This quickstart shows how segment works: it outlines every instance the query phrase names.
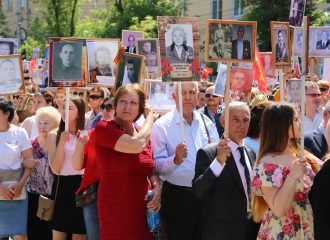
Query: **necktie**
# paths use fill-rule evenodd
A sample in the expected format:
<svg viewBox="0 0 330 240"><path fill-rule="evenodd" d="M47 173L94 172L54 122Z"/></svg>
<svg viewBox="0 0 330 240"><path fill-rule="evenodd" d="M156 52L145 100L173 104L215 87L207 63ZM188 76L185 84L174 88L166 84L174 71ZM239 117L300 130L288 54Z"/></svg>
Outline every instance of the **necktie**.
<svg viewBox="0 0 330 240"><path fill-rule="evenodd" d="M238 147L238 149L240 153L241 157L240 158L240 162L244 168L244 174L246 179L247 189L248 197L250 200L250 184L251 182L249 170L247 166L244 152L244 147Z"/></svg>

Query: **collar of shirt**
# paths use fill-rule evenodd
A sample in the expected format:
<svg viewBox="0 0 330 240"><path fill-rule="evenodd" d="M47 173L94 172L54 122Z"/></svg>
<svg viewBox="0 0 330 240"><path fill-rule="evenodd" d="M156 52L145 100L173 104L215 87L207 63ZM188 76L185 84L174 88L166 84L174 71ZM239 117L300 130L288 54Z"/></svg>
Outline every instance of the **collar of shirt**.
<svg viewBox="0 0 330 240"><path fill-rule="evenodd" d="M180 114L178 110L176 108L174 111L174 115L175 121L177 124L180 124ZM193 120L191 125L193 125L193 124L196 120L196 112L194 111L192 111L193 116ZM183 121L187 123L189 125L185 119L183 117Z"/></svg>
<svg viewBox="0 0 330 240"><path fill-rule="evenodd" d="M325 137L326 133L326 128L320 125L319 128L320 131Z"/></svg>

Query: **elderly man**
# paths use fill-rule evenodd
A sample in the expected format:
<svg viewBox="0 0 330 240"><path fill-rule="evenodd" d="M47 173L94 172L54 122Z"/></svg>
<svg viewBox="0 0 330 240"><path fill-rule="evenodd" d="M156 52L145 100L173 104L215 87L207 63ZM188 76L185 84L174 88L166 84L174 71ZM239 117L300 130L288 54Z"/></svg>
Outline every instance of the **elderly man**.
<svg viewBox="0 0 330 240"><path fill-rule="evenodd" d="M326 129L327 123L330 117L330 100L325 106L323 111L322 120L319 126L311 132L309 132L304 135L305 143L305 148L313 154L320 159L322 159L328 150L328 145L325 137L326 135Z"/></svg>
<svg viewBox="0 0 330 240"><path fill-rule="evenodd" d="M74 64L76 51L74 45L70 43L64 43L66 44L62 45L61 49L58 56L59 56L60 63L56 66L59 68L53 69L53 76L54 80L81 80L82 76L82 70L81 66L77 66ZM81 63L81 58L80 60L80 65Z"/></svg>
<svg viewBox="0 0 330 240"><path fill-rule="evenodd" d="M232 43L231 59L246 59L251 60L251 52L250 41L249 41L245 39L244 38L245 31L243 26L239 26L237 30L237 39L233 40Z"/></svg>
<svg viewBox="0 0 330 240"><path fill-rule="evenodd" d="M133 53L135 54L136 53L135 40L135 36L132 34L131 33L128 37L128 47L126 48L126 52Z"/></svg>
<svg viewBox="0 0 330 240"><path fill-rule="evenodd" d="M111 60L112 60L111 56L111 52L108 48L104 47L98 47L95 53L95 60L97 65L96 68L95 68L90 71L90 81L93 83L98 83L99 81L97 80L98 76L114 76L113 71L111 64Z"/></svg>
<svg viewBox="0 0 330 240"><path fill-rule="evenodd" d="M285 41L285 39L283 31L279 30L278 33L278 41L275 46L276 63L277 62L287 62L288 60L288 50Z"/></svg>
<svg viewBox="0 0 330 240"><path fill-rule="evenodd" d="M322 108L320 108L321 102L321 94L318 86L316 82L307 81L305 86L306 104L306 111L304 119L304 133L306 133L315 130L320 124L322 120Z"/></svg>
<svg viewBox="0 0 330 240"><path fill-rule="evenodd" d="M206 106L202 107L203 108L198 109L198 111L206 115L216 126L218 133L220 139L223 135L224 129L220 122L220 118L222 113L222 109L220 105L221 101L221 96L216 95L214 94L215 86L211 86L206 89L205 95L206 101Z"/></svg>
<svg viewBox="0 0 330 240"><path fill-rule="evenodd" d="M153 127L151 135L151 141L153 145L153 154L155 159L156 167L161 177L164 182L162 192L162 202L161 215L166 222L168 227L168 240L191 240L196 239L199 225L199 209L200 203L192 192L192 187L191 182L194 176L196 156L198 149L208 144L208 139L214 142L219 139L215 125L205 116L194 111L196 105L198 88L197 82L183 82L182 87L183 121L184 135L184 141L181 143L180 134L180 115L178 111L179 107L177 83L175 83L175 90L172 96L176 103L176 109L168 113L156 121ZM202 116L204 117L205 125L203 121Z"/></svg>
<svg viewBox="0 0 330 240"><path fill-rule="evenodd" d="M195 171L195 176L193 180L193 189L197 197L203 200L200 239L205 240L209 240L228 239L233 240L256 239L258 230L258 225L254 223L249 217L250 203L250 186L252 169L255 159L255 155L252 150L245 146L243 142L249 128L250 114L248 105L242 102L231 102L229 108L229 139L223 139L219 142L210 144L198 151L197 155Z"/></svg>

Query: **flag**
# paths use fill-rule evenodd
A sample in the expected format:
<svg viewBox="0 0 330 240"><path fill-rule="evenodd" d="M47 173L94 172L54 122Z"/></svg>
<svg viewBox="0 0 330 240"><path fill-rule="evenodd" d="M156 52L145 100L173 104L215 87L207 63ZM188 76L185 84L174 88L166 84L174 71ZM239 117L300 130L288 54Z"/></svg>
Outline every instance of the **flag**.
<svg viewBox="0 0 330 240"><path fill-rule="evenodd" d="M258 86L259 90L265 94L269 95L270 94L267 88L267 84L266 77L263 66L260 60L260 57L258 49L256 47L255 54L255 61L253 67L254 65L254 79L258 81Z"/></svg>

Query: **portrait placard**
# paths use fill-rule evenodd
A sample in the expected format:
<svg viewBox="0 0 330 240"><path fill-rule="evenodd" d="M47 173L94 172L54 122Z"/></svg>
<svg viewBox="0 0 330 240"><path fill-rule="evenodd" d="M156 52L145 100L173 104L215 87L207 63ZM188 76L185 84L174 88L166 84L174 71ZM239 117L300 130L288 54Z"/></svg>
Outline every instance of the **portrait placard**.
<svg viewBox="0 0 330 240"><path fill-rule="evenodd" d="M227 65L222 63L218 63L217 72L217 76L215 82L214 94L224 97L225 87L226 83L227 69Z"/></svg>
<svg viewBox="0 0 330 240"><path fill-rule="evenodd" d="M41 69L35 69L33 70L32 71L32 81L37 85L44 85L43 79L44 81L43 74L43 70Z"/></svg>
<svg viewBox="0 0 330 240"><path fill-rule="evenodd" d="M89 77L88 86L113 87L115 83L116 70L116 66L113 61L117 54L120 40L118 39L86 39L87 50L88 62L88 67Z"/></svg>
<svg viewBox="0 0 330 240"><path fill-rule="evenodd" d="M214 20L208 20L206 28L205 49L205 60L211 62L253 62L255 58L256 34L256 28L257 24L256 22L240 21Z"/></svg>
<svg viewBox="0 0 330 240"><path fill-rule="evenodd" d="M24 60L23 62L22 60L23 74L24 79L28 79L27 80L30 78L30 61L28 61Z"/></svg>
<svg viewBox="0 0 330 240"><path fill-rule="evenodd" d="M199 51L198 40L198 35L197 18L193 17L181 17L157 16L158 26L158 33L160 44L161 65L162 71L162 80L166 82L177 81L200 81L200 75Z"/></svg>
<svg viewBox="0 0 330 240"><path fill-rule="evenodd" d="M86 40L82 39L66 38L50 38L50 47L49 51L50 55L49 68L49 87L83 87L87 81L88 74L87 61L86 44Z"/></svg>
<svg viewBox="0 0 330 240"><path fill-rule="evenodd" d="M241 66L237 67L231 67L230 72L230 100L233 101L243 101L247 102L250 100L251 90L252 87L254 70L249 68L244 68Z"/></svg>
<svg viewBox="0 0 330 240"><path fill-rule="evenodd" d="M264 72L266 76L267 84L268 85L274 83L275 80L276 82L275 69L273 63L272 52L259 52L260 60L264 69Z"/></svg>
<svg viewBox="0 0 330 240"><path fill-rule="evenodd" d="M144 38L144 32L140 31L122 30L122 44L127 47L126 50L126 52L131 53L136 53L136 39L139 39Z"/></svg>
<svg viewBox="0 0 330 240"><path fill-rule="evenodd" d="M143 72L144 56L135 54L125 53L122 55L122 59L120 62L117 66L118 72L117 70L115 89L117 89L121 86L127 84L136 83L141 84L142 72Z"/></svg>
<svg viewBox="0 0 330 240"><path fill-rule="evenodd" d="M297 104L300 105L301 103L301 80L297 79L291 79L286 82L286 102L291 103Z"/></svg>
<svg viewBox="0 0 330 240"><path fill-rule="evenodd" d="M289 22L290 26L301 26L302 24L304 14L305 10L306 0L291 0L290 11L289 18Z"/></svg>
<svg viewBox="0 0 330 240"><path fill-rule="evenodd" d="M15 38L0 38L0 55L4 55L17 54L18 44L18 40Z"/></svg>
<svg viewBox="0 0 330 240"><path fill-rule="evenodd" d="M18 93L20 89L24 91L23 71L22 66L21 55L17 54L12 54L14 55L0 55L0 95L14 94Z"/></svg>
<svg viewBox="0 0 330 240"><path fill-rule="evenodd" d="M160 62L160 61L159 40L155 38L151 38L147 39L136 39L137 45L137 54L142 55L144 56L145 62L146 68L147 66L148 73L151 79L157 79L160 75L160 69L161 71Z"/></svg>
<svg viewBox="0 0 330 240"><path fill-rule="evenodd" d="M276 66L288 66L291 64L290 59L291 55L290 46L289 44L290 34L289 24L286 22L276 22L272 21L270 25L271 29L271 33L273 61L274 62Z"/></svg>
<svg viewBox="0 0 330 240"><path fill-rule="evenodd" d="M175 102L172 96L172 95L174 88L174 83L167 83L159 81L150 81L149 88L150 86L148 102L152 107L153 111L158 112L167 112L173 110L175 107Z"/></svg>

